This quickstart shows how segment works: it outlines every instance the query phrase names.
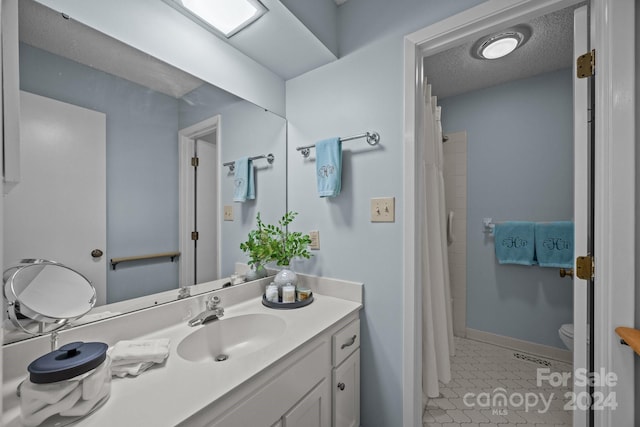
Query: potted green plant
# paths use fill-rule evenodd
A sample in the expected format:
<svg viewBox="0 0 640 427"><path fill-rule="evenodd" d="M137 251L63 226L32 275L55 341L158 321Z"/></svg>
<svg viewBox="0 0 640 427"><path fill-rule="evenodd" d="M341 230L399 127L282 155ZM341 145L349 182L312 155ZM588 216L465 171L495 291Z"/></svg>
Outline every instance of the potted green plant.
<svg viewBox="0 0 640 427"><path fill-rule="evenodd" d="M260 213L256 215L257 228L249 233L248 240L240 245L241 250L248 254L252 265L263 265L271 261L276 261L277 265L284 267L276 277L276 283L281 281L296 282L295 274L289 269L292 258L310 258L311 254L307 246L311 243L310 235L297 232L289 232L288 227L299 213L290 211L279 220L277 225L265 224L260 217Z"/></svg>

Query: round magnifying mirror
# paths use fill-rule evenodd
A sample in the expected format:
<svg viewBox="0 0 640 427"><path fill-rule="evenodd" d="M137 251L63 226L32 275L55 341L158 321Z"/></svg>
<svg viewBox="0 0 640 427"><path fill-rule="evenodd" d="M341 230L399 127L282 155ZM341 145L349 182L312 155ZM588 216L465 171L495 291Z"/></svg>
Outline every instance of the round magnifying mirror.
<svg viewBox="0 0 640 427"><path fill-rule="evenodd" d="M29 334L38 335L58 329L68 322L79 318L91 310L96 300L96 293L94 287L86 277L74 270L62 264L45 260L23 260L19 265L8 268L3 275L5 283L4 293L8 303L9 316L13 324Z"/></svg>

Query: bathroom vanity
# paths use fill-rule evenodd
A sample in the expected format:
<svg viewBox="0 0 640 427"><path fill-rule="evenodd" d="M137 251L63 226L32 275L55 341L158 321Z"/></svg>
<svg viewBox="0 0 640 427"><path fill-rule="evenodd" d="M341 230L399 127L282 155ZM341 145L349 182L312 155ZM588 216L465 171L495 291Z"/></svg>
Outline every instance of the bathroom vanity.
<svg viewBox="0 0 640 427"><path fill-rule="evenodd" d="M300 275L314 293L314 302L306 307L290 310L273 310L262 305L262 294L266 279L216 291L224 308L224 317L192 328L186 322L202 310L210 293L77 327L60 333L60 345L77 340L107 342L110 346L123 339L145 339L168 338L172 341L170 355L165 364L149 369L138 377L114 378L109 399L102 407L76 425L83 426L139 425L230 426L305 426L359 426L359 376L360 334L359 311L362 307L362 284ZM48 351L48 337L41 337L4 346L3 425L19 427L19 403L15 393L16 387L25 376L26 366L31 360ZM226 351L227 360L215 361L221 351Z"/></svg>

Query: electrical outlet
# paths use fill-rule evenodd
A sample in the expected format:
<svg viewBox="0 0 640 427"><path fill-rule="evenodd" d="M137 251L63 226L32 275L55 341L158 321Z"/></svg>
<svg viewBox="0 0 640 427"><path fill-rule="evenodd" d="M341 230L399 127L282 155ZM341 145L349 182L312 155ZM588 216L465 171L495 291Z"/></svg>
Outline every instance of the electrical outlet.
<svg viewBox="0 0 640 427"><path fill-rule="evenodd" d="M309 248L313 250L319 250L320 248L319 235L319 231L316 230L308 232L311 240L311 243L309 244Z"/></svg>
<svg viewBox="0 0 640 427"><path fill-rule="evenodd" d="M224 217L224 221L233 221L233 206L231 205L225 205L224 207L224 211L223 215Z"/></svg>
<svg viewBox="0 0 640 427"><path fill-rule="evenodd" d="M395 197L385 197L383 198L371 198L371 222L395 222Z"/></svg>

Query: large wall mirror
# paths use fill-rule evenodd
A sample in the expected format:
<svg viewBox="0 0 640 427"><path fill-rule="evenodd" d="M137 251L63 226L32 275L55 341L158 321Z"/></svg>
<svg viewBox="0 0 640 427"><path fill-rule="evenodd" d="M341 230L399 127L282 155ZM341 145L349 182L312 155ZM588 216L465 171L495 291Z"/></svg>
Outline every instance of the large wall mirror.
<svg viewBox="0 0 640 427"><path fill-rule="evenodd" d="M286 210L286 123L285 119L123 43L31 0L19 1L20 148L21 180L4 199L4 267L12 266L22 258L52 259L80 271L94 284L97 292L96 312L118 313L177 298L179 287L209 283L220 287L246 257L238 247L245 240L258 211L265 221L275 222ZM233 203L234 173L225 164L246 157L254 157L255 200ZM222 213L225 206L233 206L233 220L224 220ZM112 264L113 258L153 257ZM191 231L198 231L198 241L192 240ZM191 165L193 156L198 158L197 168Z"/></svg>

